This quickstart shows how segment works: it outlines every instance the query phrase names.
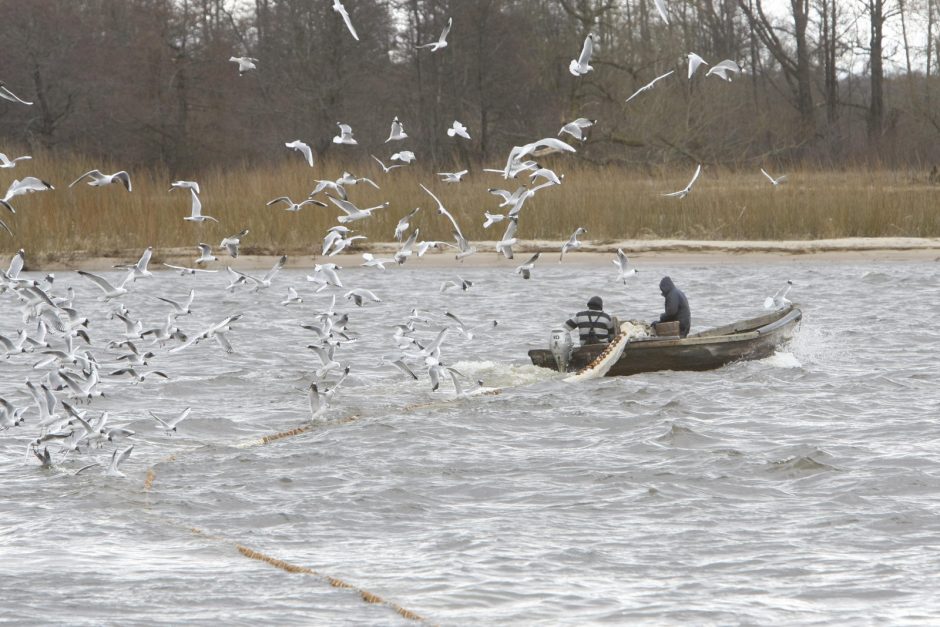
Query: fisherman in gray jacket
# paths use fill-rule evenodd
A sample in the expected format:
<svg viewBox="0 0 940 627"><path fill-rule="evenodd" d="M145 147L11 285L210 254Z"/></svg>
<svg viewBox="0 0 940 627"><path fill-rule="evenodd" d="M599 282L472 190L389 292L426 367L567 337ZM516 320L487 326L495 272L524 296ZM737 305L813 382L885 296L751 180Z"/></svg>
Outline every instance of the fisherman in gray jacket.
<svg viewBox="0 0 940 627"><path fill-rule="evenodd" d="M683 292L675 286L671 278L668 275L661 280L659 285L661 292L665 299L664 312L656 322L662 322L679 321L680 337L686 337L690 331L691 323L691 314L687 298Z"/></svg>

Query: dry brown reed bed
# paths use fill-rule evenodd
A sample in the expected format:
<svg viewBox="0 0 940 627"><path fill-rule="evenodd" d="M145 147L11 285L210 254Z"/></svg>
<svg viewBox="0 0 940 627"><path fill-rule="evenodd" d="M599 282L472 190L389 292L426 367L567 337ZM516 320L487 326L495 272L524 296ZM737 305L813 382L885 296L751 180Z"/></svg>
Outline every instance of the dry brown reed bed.
<svg viewBox="0 0 940 627"><path fill-rule="evenodd" d="M151 245L159 249L194 247L198 241L217 244L223 237L247 227L251 232L243 241L246 252L316 254L325 231L337 222L338 209L306 206L299 214L264 205L268 200L284 194L301 201L312 190L318 178L335 179L346 169L377 181L381 191L363 183L349 189L350 200L364 207L389 201L391 205L371 218L348 225L373 241L389 241L399 218L414 207L422 207L412 224L421 228L421 239L452 240L448 222L436 213L433 201L418 187L421 182L437 193L471 240L498 240L504 226L483 230L483 210L497 211L497 198L486 191L489 186L514 189L524 181L505 181L498 175L473 170L462 184L441 184L434 172L418 166L399 168L385 175L371 159L356 165L320 161L311 170L299 156L289 152L281 162L265 166L211 170L196 177L202 186L203 213L219 218L221 224L184 222L190 207L189 191L168 191L171 177L164 168L131 170L134 192L128 193L118 185L96 189L80 183L69 190L68 183L94 166L108 173L121 167L80 157L42 154L0 174L0 187L29 174L51 182L57 189L14 199L18 214L4 216L16 236L0 233L0 251L11 252L24 247L33 259L57 257L74 252L90 256L119 255ZM834 172L807 169L789 173L789 181L774 189L759 171L735 171L707 165L690 196L681 200L660 195L686 186L694 168L638 170L578 162L573 157L555 156L543 162L565 176L564 185L542 191L527 203L521 215L518 237L525 239L566 239L578 225L587 228L589 240L654 239L772 240L853 237L940 237L939 189L904 172L855 170Z"/></svg>

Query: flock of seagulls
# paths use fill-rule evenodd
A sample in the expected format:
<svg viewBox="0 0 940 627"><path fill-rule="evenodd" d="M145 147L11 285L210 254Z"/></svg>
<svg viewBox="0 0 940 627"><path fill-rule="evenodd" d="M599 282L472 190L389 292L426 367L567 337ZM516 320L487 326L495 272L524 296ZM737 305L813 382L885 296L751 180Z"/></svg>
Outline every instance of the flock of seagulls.
<svg viewBox="0 0 940 627"><path fill-rule="evenodd" d="M67 458L113 446L105 473L116 477L134 449L134 430L111 424L109 411L92 411L95 398L119 395L123 385L145 385L175 376L172 369L155 370L150 364L182 351L211 351L213 343L225 353L237 352L237 327L243 313L219 314L209 326L185 328L184 320L196 310L214 306L198 298L196 287L190 287L184 299L168 294L151 294L163 309L147 312L160 321L148 323L131 313L121 301L154 275L149 266L155 250L149 246L136 263L118 266L117 278L79 270L80 281L65 288L51 273L40 280L24 277L25 251L19 250L0 274L0 297L21 314L22 324L15 337L0 336L2 358L34 362L21 390L4 390L0 402L0 431L36 429L25 451L47 469ZM358 183L381 189L375 181L346 172L336 180L317 180L308 197L297 201L285 194L265 203L290 212L336 207L341 213L322 240L322 260L305 279L315 295L328 290L331 304L298 325L310 338L306 346L320 361L307 390L311 421L326 415L343 382L351 375L350 362L342 356L358 340L353 313L336 310L337 294L353 308L371 307L383 302L381 295L363 287L345 286L340 266L330 260L364 237L350 226L390 207L390 202L362 208L350 196ZM466 321L449 309L439 316L414 309L408 316L389 325L396 352L382 357L382 362L414 382L426 376L433 392L448 380L458 398L483 390L483 384L459 372L445 354L454 341L468 341L499 326L497 320ZM505 181L522 180L515 189L489 188L496 206L483 212L483 228L505 223L505 231L494 247L497 255L513 260L526 204L564 182L564 177L536 160L544 156L577 153L577 147L558 138L565 135L580 143L598 121L581 117L564 125L554 137L545 137L511 148L502 167L483 169ZM436 215L448 225L453 241L420 240L420 229L411 224L422 207L415 207L399 219L392 235L399 248L387 259L364 252L362 266L381 272L433 250L450 249L458 262L478 252L448 208L430 188L421 184ZM222 259L237 259L242 241L251 234L247 227L213 245L198 241L191 266L162 264L171 270L208 281L224 267L225 291L274 289L288 258L282 255L262 277L236 269ZM17 212L11 203L20 196L56 189L51 184L31 175L12 182L0 202L12 215ZM97 188L118 184L132 194L131 176L123 170L108 175L94 168L75 179L69 189L82 182ZM191 205L186 222L221 221L203 213L198 181L171 181L169 191L189 192ZM391 165L370 154L386 177L418 160L414 152L403 148L390 155ZM594 35L587 36L580 54L568 67L578 78L593 71ZM194 413L189 407L173 417L150 412L155 427L171 435ZM75 304L76 290L85 286L96 289L96 309L80 311ZM625 283L637 274L622 249L617 251L616 280ZM285 307L300 307L305 301L295 285L283 285L286 296L270 303ZM299 153L310 168L316 167L315 154L309 144L297 138L283 145ZM535 252L512 271L526 281L533 277L542 252ZM416 46L434 53L445 50L454 22L450 18L436 41ZM440 292L463 293L475 288L473 282L459 276L440 285ZM708 73L729 81L741 68L728 59L712 66ZM559 264L570 251L579 249L586 229L579 226L560 249ZM351 125L340 122L333 144L358 146ZM409 139L403 121L394 116L385 144ZM245 56L231 56L240 75L259 70L260 60ZM332 6L355 41L360 38L341 0L333 0ZM472 138L467 127L456 119L445 133L456 141ZM438 172L441 184L461 185L469 171ZM703 168L699 164L686 188L664 195L682 199L690 193ZM0 155L0 168L10 169L32 157ZM17 104L32 105L15 95L0 81L0 98ZM673 74L673 70L654 79L628 98L629 102ZM690 52L688 77L708 62ZM768 300L770 308L785 303L789 285ZM664 3L655 1L662 18L669 21ZM74 470L76 474L103 463L96 461ZM762 171L775 187L786 177L775 178ZM112 326L90 322L105 315ZM0 227L14 236L7 224L0 220Z"/></svg>

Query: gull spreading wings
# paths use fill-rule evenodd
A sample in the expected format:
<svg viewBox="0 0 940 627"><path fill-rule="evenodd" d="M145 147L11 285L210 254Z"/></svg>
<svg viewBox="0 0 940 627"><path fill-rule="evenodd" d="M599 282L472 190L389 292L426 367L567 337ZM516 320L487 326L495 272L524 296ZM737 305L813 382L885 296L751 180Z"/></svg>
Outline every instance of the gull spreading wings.
<svg viewBox="0 0 940 627"><path fill-rule="evenodd" d="M628 102L640 94L653 88L657 82L673 74L674 74L675 70L671 70L663 75L657 77L647 84L640 88L625 101Z"/></svg>
<svg viewBox="0 0 940 627"><path fill-rule="evenodd" d="M314 167L314 156L311 147L307 144L299 140L295 140L290 142L285 143L285 146L301 153L310 167Z"/></svg>
<svg viewBox="0 0 940 627"><path fill-rule="evenodd" d="M676 192L669 193L663 194L663 196L670 197L684 198L686 196L691 192L693 186L700 174L701 170L701 166L699 163L691 180L685 188Z"/></svg>
<svg viewBox="0 0 940 627"><path fill-rule="evenodd" d="M581 53L577 59L573 59L569 65L569 70L573 76L581 76L593 70L590 62L593 52L593 34L588 34L584 41Z"/></svg>
<svg viewBox="0 0 940 627"><path fill-rule="evenodd" d="M334 0L332 7L333 11L339 13L343 20L347 29L355 40L359 42L359 37L355 29L352 24L348 13L344 6L340 0Z"/></svg>
<svg viewBox="0 0 940 627"><path fill-rule="evenodd" d="M71 187L86 178L89 178L88 185L97 187L111 184L119 182L125 187L128 192L132 191L132 186L129 175L126 171L119 171L110 175L101 173L98 169L93 169L79 177L68 186Z"/></svg>
<svg viewBox="0 0 940 627"><path fill-rule="evenodd" d="M446 39L453 25L453 18L449 18L447 24L444 28L438 40L428 44L418 45L417 48L430 48L433 53L448 46Z"/></svg>

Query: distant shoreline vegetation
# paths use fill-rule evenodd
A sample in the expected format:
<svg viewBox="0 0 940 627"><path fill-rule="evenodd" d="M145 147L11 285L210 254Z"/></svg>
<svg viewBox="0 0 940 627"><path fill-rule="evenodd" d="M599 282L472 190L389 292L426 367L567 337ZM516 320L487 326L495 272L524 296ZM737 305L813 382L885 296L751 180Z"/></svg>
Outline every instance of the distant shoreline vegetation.
<svg viewBox="0 0 940 627"><path fill-rule="evenodd" d="M369 239L362 243L392 241L397 220L417 206L421 208L411 221L421 231L419 239L453 240L449 223L418 185L422 183L438 195L471 241L500 239L506 222L483 229L484 211L503 213L498 198L486 191L493 187L512 191L528 181L523 174L513 181L473 168L461 184L444 184L436 173L418 164L384 173L372 159L355 164L319 160L312 169L288 150L283 160L264 166L242 166L210 170L194 178L201 184L204 212L220 219L220 224L184 222L191 205L189 190L169 190L172 178L164 168L128 168L133 184L133 193L118 185L94 188L81 183L70 189L67 184L94 167L108 173L122 169L119 164L99 163L83 157L36 153L32 159L0 172L0 185L5 189L13 179L31 175L50 182L56 190L16 197L16 215L2 211L15 236L0 231L0 252L9 253L23 248L31 255L81 250L92 256L125 249L195 247L199 241L216 246L221 239L248 227L245 248L296 254L319 254L322 239L341 212L331 204L326 208L308 205L293 213L265 203L285 194L298 203L314 189L317 179L337 179L345 171L374 180L381 190L363 182L347 188L349 199L363 208L390 202L369 218L346 225ZM705 165L691 193L684 199L662 197L687 185L695 167L631 168L618 165L592 165L572 155L553 155L539 160L564 176L564 184L540 191L521 211L517 237L526 240L566 240L578 226L588 229L583 240L658 239L733 240L796 240L854 237L940 237L939 186L927 172L870 169L826 170L811 168L772 173L789 175L786 182L774 188L755 165L753 171Z"/></svg>

